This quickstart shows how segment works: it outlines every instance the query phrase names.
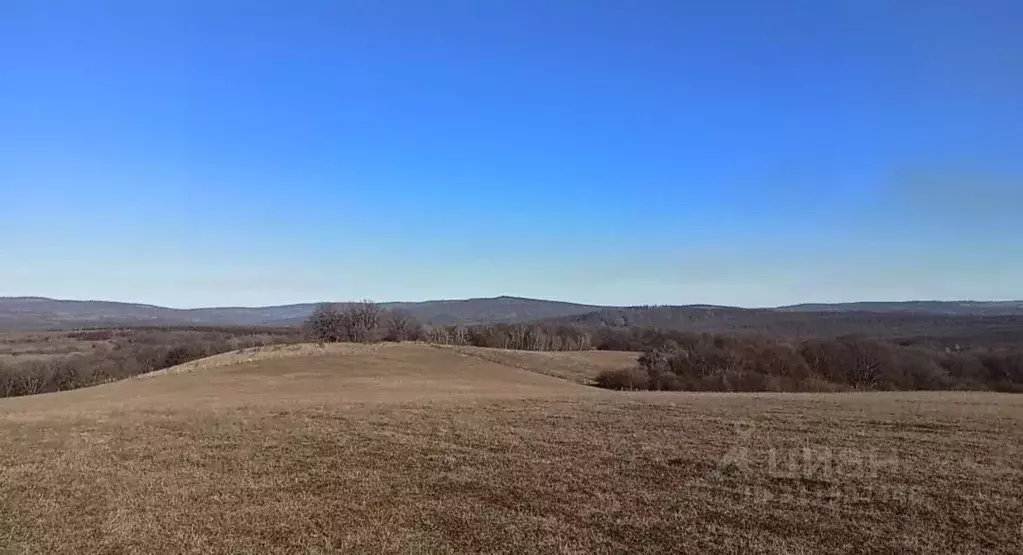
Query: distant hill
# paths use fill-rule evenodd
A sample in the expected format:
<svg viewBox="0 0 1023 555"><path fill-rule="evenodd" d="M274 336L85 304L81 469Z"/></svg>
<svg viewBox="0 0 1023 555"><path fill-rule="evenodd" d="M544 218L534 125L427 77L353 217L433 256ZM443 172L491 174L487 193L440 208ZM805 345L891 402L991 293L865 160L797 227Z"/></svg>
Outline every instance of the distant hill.
<svg viewBox="0 0 1023 555"><path fill-rule="evenodd" d="M250 308L238 307L175 309L151 305L103 301L60 300L40 297L0 297L0 330L29 330L111 326L218 325L295 325L305 320L315 307L315 303ZM423 322L441 324L503 323L516 323L592 312L602 307L562 302L502 296L494 298L381 303L384 308L406 310Z"/></svg>
<svg viewBox="0 0 1023 555"><path fill-rule="evenodd" d="M1012 314L956 314L907 311L872 312L849 310L750 309L695 305L616 308L606 308L589 313L548 319L547 323L579 325L594 328L620 328L635 327L694 332L755 334L779 339L794 340L813 338L828 338L850 335L938 342L948 344L959 341L970 344L999 345L1023 342L1023 312Z"/></svg>
<svg viewBox="0 0 1023 555"><path fill-rule="evenodd" d="M860 302L825 304L801 304L779 307L778 311L799 312L863 312L886 313L906 313L960 315L1023 315L1023 301L903 301L901 302Z"/></svg>
<svg viewBox="0 0 1023 555"><path fill-rule="evenodd" d="M383 308L405 310L424 323L437 324L517 323L534 322L580 325L596 328L647 327L685 331L727 333L752 333L781 338L831 337L852 334L880 337L937 338L994 344L1023 341L1023 302L949 302L927 301L795 305L777 308L751 309L704 305L625 307L607 307L516 297L502 296L491 298L380 303ZM150 305L102 301L59 300L37 297L0 298L0 331L122 326L173 326L188 325L211 326L288 326L302 323L317 305L312 303L263 307L236 307L176 309Z"/></svg>
<svg viewBox="0 0 1023 555"><path fill-rule="evenodd" d="M458 300L438 300L418 302L381 303L385 308L406 310L421 321L438 324L507 323L520 323L588 313L603 308L599 306L507 296Z"/></svg>

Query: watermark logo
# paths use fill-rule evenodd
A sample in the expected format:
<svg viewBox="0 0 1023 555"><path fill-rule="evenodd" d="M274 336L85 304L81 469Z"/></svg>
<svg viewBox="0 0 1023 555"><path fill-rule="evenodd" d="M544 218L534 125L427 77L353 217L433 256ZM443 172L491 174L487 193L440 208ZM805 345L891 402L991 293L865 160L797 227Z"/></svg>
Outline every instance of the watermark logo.
<svg viewBox="0 0 1023 555"><path fill-rule="evenodd" d="M723 473L730 474L737 471L746 473L750 471L750 467L751 455L749 446L756 426L750 421L739 421L734 423L735 429L735 433L737 437L736 441L727 453L718 461L717 470Z"/></svg>
<svg viewBox="0 0 1023 555"><path fill-rule="evenodd" d="M720 457L712 474L719 481L731 482L729 490L735 492L756 504L806 502L810 503L875 502L913 503L920 494L918 488L897 483L893 481L903 463L894 449L835 447L820 444L784 445L765 444L762 437L758 443L756 424L748 420L734 423L735 435L734 441L725 454Z"/></svg>

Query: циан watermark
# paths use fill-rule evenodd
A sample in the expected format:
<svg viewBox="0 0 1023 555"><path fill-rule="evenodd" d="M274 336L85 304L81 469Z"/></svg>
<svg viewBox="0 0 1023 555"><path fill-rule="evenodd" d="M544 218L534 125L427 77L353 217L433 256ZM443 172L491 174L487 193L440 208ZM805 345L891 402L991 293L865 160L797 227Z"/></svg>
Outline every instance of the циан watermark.
<svg viewBox="0 0 1023 555"><path fill-rule="evenodd" d="M814 444L776 446L755 443L756 424L750 420L735 422L735 442L719 460L714 472L720 479L736 481L731 490L758 505L774 503L846 503L879 502L905 504L913 503L921 494L919 487L897 483L892 480L903 464L895 449L842 447Z"/></svg>

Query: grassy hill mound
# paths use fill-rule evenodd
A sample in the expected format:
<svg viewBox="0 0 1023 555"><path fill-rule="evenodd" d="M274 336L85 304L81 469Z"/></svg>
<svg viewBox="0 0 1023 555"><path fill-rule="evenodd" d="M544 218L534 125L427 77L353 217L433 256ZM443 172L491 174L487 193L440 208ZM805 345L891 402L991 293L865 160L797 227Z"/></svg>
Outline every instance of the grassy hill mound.
<svg viewBox="0 0 1023 555"><path fill-rule="evenodd" d="M635 363L635 353L597 352L571 353L541 353L406 343L383 343L379 344L278 345L216 355L122 381L70 391L0 400L0 415L22 412L155 408L202 407L217 408L302 402L335 403L384 403L472 398L505 398L594 393L580 384L589 383L603 369L625 367Z"/></svg>

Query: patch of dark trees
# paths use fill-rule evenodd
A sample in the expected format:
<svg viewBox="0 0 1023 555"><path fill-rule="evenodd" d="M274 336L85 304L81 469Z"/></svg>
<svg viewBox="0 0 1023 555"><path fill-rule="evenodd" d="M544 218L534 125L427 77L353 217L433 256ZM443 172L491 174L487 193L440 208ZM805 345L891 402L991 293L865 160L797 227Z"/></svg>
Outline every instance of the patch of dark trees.
<svg viewBox="0 0 1023 555"><path fill-rule="evenodd" d="M924 390L965 390L1023 392L1023 348L937 348L925 345L895 343L860 337L809 340L793 343L765 339L714 334L680 334L658 346L646 349L636 367L604 372L598 377L597 386L626 390L788 392Z"/></svg>
<svg viewBox="0 0 1023 555"><path fill-rule="evenodd" d="M407 312L400 310L383 310L376 304L366 301L350 305L322 305L316 308L305 324L306 333L316 341L331 342L420 341L438 344L464 345L508 349L543 351L589 350L597 348L593 342L594 334L578 326L537 324L423 325Z"/></svg>

